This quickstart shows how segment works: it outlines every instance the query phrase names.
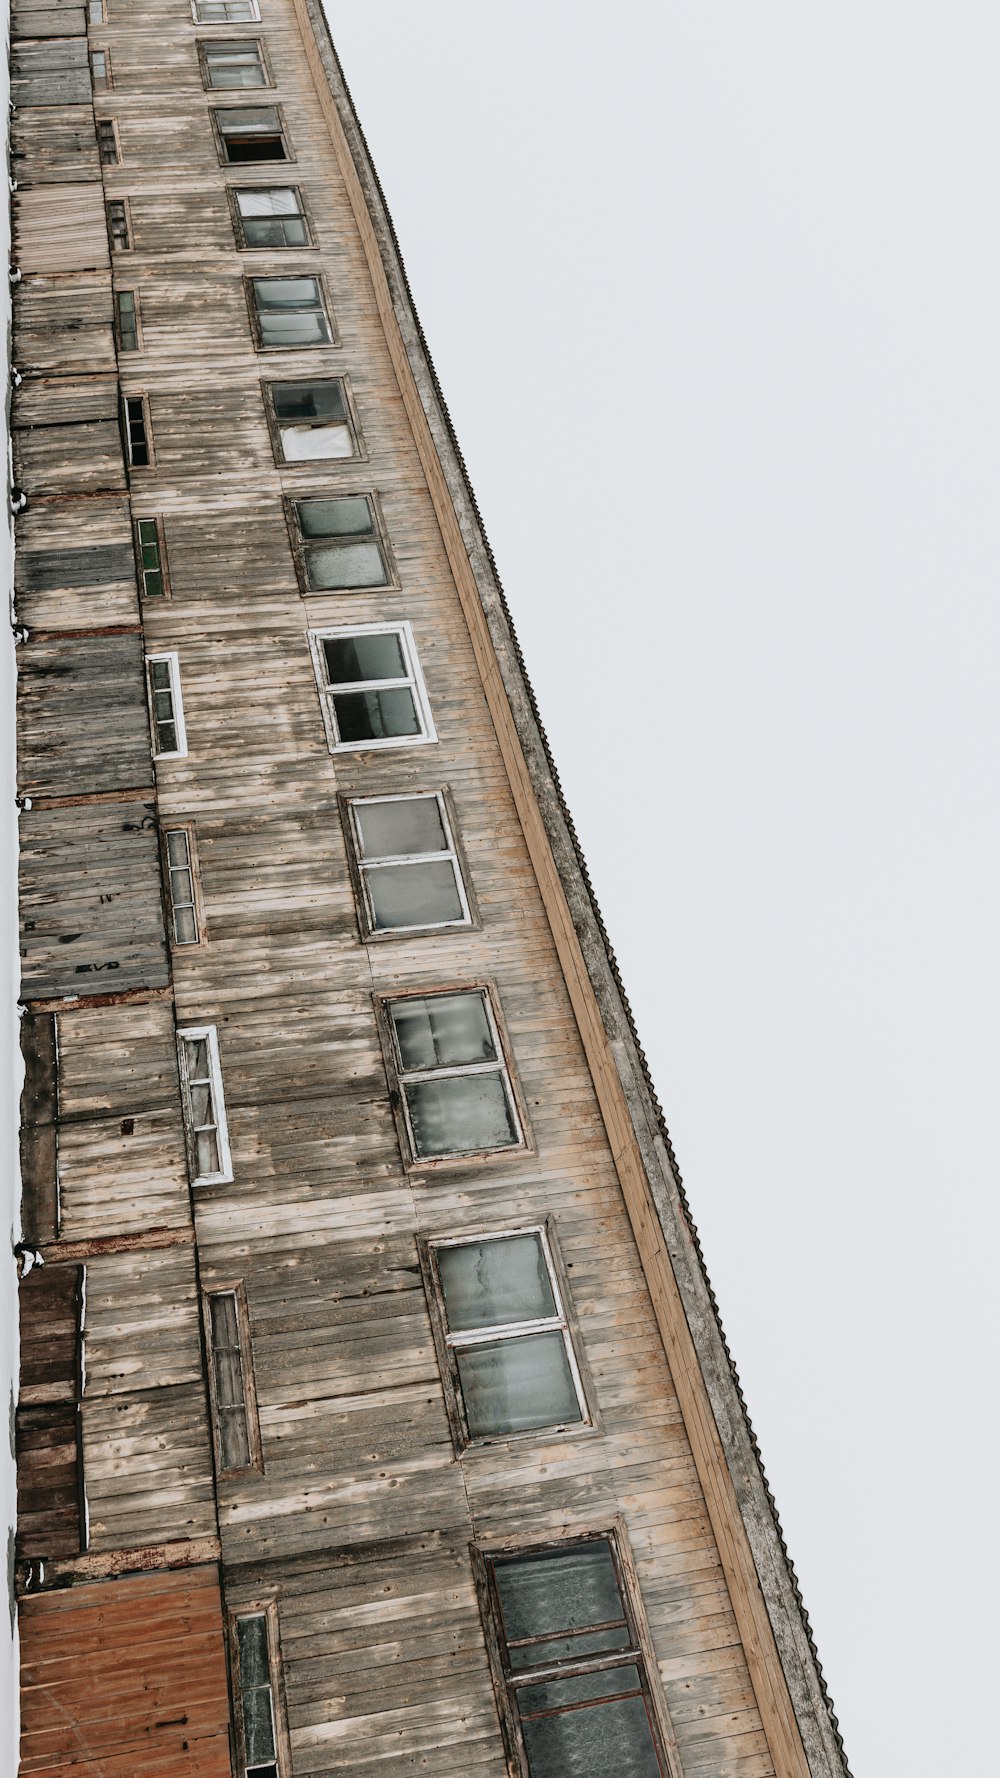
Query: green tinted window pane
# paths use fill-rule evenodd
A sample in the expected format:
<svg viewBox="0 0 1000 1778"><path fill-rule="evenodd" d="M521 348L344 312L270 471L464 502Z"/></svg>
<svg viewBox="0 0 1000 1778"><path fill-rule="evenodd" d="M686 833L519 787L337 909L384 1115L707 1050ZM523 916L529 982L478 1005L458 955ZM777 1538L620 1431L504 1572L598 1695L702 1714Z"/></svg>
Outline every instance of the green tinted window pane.
<svg viewBox="0 0 1000 1778"><path fill-rule="evenodd" d="M604 1538L558 1550L496 1560L495 1573L508 1642L613 1622L625 1618L610 1546Z"/></svg>
<svg viewBox="0 0 1000 1778"><path fill-rule="evenodd" d="M494 1240L473 1242L439 1248L437 1258L450 1329L454 1332L550 1317L557 1313L540 1235L528 1234Z"/></svg>
<svg viewBox="0 0 1000 1778"><path fill-rule="evenodd" d="M404 1089L408 1106L416 1155L428 1158L496 1150L514 1146L519 1139L500 1073L459 1075L406 1082Z"/></svg>
<svg viewBox="0 0 1000 1778"><path fill-rule="evenodd" d="M250 1466L251 1456L245 1410L242 1406L236 1408L219 1409L219 1430L223 1469L242 1469Z"/></svg>
<svg viewBox="0 0 1000 1778"><path fill-rule="evenodd" d="M334 685L407 678L406 663L399 634L390 631L324 640L323 646L329 683Z"/></svg>
<svg viewBox="0 0 1000 1778"><path fill-rule="evenodd" d="M423 998L417 996L391 1003L390 1010L404 1070L444 1067L497 1060L497 1053L482 993L477 991Z"/></svg>
<svg viewBox="0 0 1000 1778"><path fill-rule="evenodd" d="M518 1704L522 1717L563 1708L576 1703L604 1698L617 1694L642 1691L638 1668L630 1664L604 1669L598 1672L521 1687L517 1693Z"/></svg>
<svg viewBox="0 0 1000 1778"><path fill-rule="evenodd" d="M412 797L368 803L355 803L355 815L362 856L365 860L439 852L447 849L447 842L437 797Z"/></svg>
<svg viewBox="0 0 1000 1778"><path fill-rule="evenodd" d="M309 538L354 537L374 534L374 524L368 500L362 496L333 499L316 499L297 503L297 512L303 536Z"/></svg>
<svg viewBox="0 0 1000 1778"><path fill-rule="evenodd" d="M448 860L437 862L373 868L367 874L367 886L376 930L438 925L463 920L465 915L455 878L454 868Z"/></svg>
<svg viewBox="0 0 1000 1778"><path fill-rule="evenodd" d="M336 693L332 699L341 743L352 744L418 735L422 732L413 697L407 689L363 693Z"/></svg>
<svg viewBox="0 0 1000 1778"><path fill-rule="evenodd" d="M306 551L309 580L314 588L328 590L374 587L387 584L387 577L382 553L378 542L338 542L322 546L312 546Z"/></svg>
<svg viewBox="0 0 1000 1778"><path fill-rule="evenodd" d="M562 1334L555 1331L457 1349L456 1356L470 1437L512 1434L536 1428L581 1422L582 1417Z"/></svg>
<svg viewBox="0 0 1000 1778"><path fill-rule="evenodd" d="M643 1698L633 1697L612 1702L581 1707L559 1715L524 1721L523 1726L530 1778L611 1778L663 1778Z"/></svg>
<svg viewBox="0 0 1000 1778"><path fill-rule="evenodd" d="M157 529L155 520L139 519L137 523L140 542L144 546L148 544L155 546L157 542Z"/></svg>
<svg viewBox="0 0 1000 1778"><path fill-rule="evenodd" d="M169 663L161 660L154 660L149 663L150 677L150 682L155 692L156 691L170 688L170 676Z"/></svg>
<svg viewBox="0 0 1000 1778"><path fill-rule="evenodd" d="M143 567L149 569L155 569L159 567L159 548L155 541L143 544L141 552Z"/></svg>

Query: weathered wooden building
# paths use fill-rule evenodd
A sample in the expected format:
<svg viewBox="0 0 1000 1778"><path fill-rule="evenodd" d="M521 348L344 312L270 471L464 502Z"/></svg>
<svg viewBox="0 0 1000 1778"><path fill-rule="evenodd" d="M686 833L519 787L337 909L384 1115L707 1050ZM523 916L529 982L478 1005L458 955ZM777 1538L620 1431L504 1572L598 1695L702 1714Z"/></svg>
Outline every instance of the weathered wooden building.
<svg viewBox="0 0 1000 1778"><path fill-rule="evenodd" d="M317 0L18 0L13 16L14 348L22 837L25 1237L44 1257L22 1281L23 1374L17 1420L24 1771L110 1778L318 1778L340 1774L573 1778L845 1778L843 1754L656 1104L551 763L376 180Z"/></svg>

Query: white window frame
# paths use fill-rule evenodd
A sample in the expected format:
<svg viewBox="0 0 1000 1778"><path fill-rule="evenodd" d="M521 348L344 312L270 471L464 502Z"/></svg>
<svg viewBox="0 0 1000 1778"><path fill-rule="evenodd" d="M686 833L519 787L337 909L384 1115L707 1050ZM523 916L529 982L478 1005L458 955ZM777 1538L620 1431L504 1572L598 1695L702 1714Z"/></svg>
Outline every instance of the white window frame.
<svg viewBox="0 0 1000 1778"><path fill-rule="evenodd" d="M186 757L188 752L178 651L164 651L145 655L151 733L154 759L166 759ZM149 669L153 663L166 662L168 666L174 721L178 744L174 750L159 751L153 691Z"/></svg>
<svg viewBox="0 0 1000 1778"><path fill-rule="evenodd" d="M330 753L363 751L436 743L438 739L413 637L412 625L407 621L385 623L355 624L310 630L308 634ZM405 687L410 688L423 732L417 735L384 737L359 741L342 741L338 734L333 698L335 692L351 693ZM400 637L408 675L388 680L357 681L334 685L327 679L323 642L330 640L376 634L393 634Z"/></svg>
<svg viewBox="0 0 1000 1778"><path fill-rule="evenodd" d="M227 27L233 24L246 23L259 23L261 18L258 0L243 0L243 3L248 5L250 9L246 15L231 16L221 19L209 19L200 16L198 0L191 0L191 10L193 22L200 25L222 25Z"/></svg>
<svg viewBox="0 0 1000 1778"><path fill-rule="evenodd" d="M469 1431L468 1419L457 1362L453 1360L448 1365L447 1386L452 1390L461 1424L463 1445L478 1445L541 1437L559 1429L574 1434L594 1424L576 1351L567 1306L547 1226L541 1222L510 1228L427 1240L429 1267L444 1349L449 1355L481 1344L551 1332L561 1332L580 1412L579 1421L555 1422L517 1432L497 1432L472 1436ZM444 1249L501 1241L526 1236L539 1237L557 1314L529 1321L500 1323L490 1327L452 1332L449 1326L446 1300L436 1255Z"/></svg>
<svg viewBox="0 0 1000 1778"><path fill-rule="evenodd" d="M413 933L467 928L475 923L453 825L444 791L430 791L355 797L347 799L351 838L361 894L363 919L367 936L380 939ZM420 865L448 861L452 866L463 911L461 919L390 927L377 927L367 878L371 872L402 865ZM398 803L410 801L435 801L448 845L446 851L391 855L366 861L356 809L384 803Z"/></svg>
<svg viewBox="0 0 1000 1778"><path fill-rule="evenodd" d="M416 989L407 994L387 993L382 999L393 1074L397 1083L400 1113L405 1129L410 1165L416 1168L432 1168L523 1152L528 1146L526 1127L514 1085L511 1061L501 1030L491 991L487 983L458 983L445 988L426 990ZM422 1154L417 1148L406 1091L406 1083L487 1073L500 1074L516 1134L514 1141L495 1148L457 1150L431 1155ZM438 1067L404 1069L392 1008L414 999L444 999L463 994L478 995L484 1006L496 1057L494 1061L466 1062Z"/></svg>
<svg viewBox="0 0 1000 1778"><path fill-rule="evenodd" d="M181 1078L184 1098L185 1126L187 1132L192 1186L233 1182L234 1178L226 1112L217 1031L213 1024L178 1029L177 1034ZM200 1175L196 1173L196 1144L190 1093L191 1080L189 1074L186 1044L205 1040L207 1046L209 1069L208 1081L215 1120L210 1127L215 1130L221 1169L211 1174Z"/></svg>

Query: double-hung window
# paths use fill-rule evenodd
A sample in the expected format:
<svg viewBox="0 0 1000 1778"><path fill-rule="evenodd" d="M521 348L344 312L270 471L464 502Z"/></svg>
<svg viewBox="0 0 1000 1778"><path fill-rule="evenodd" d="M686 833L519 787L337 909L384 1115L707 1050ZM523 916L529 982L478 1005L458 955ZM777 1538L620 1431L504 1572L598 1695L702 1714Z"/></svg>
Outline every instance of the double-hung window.
<svg viewBox="0 0 1000 1778"><path fill-rule="evenodd" d="M188 827L165 829L163 843L174 944L180 945L198 944L201 938L195 880L192 834Z"/></svg>
<svg viewBox="0 0 1000 1778"><path fill-rule="evenodd" d="M256 189L239 189L234 192L237 237L240 245L248 249L255 248L309 246L310 238L298 188L276 186Z"/></svg>
<svg viewBox="0 0 1000 1778"><path fill-rule="evenodd" d="M638 1594L624 1571L622 1534L610 1532L546 1547L493 1555L478 1552L476 1565L485 1614L494 1631L490 1644L505 1731L522 1778L667 1778L677 1770L668 1719L654 1688Z"/></svg>
<svg viewBox="0 0 1000 1778"><path fill-rule="evenodd" d="M471 924L471 912L445 797L441 791L351 800L347 806L361 898L363 925L368 934L416 932Z"/></svg>
<svg viewBox="0 0 1000 1778"><path fill-rule="evenodd" d="M211 89L242 89L263 87L269 84L261 46L257 40L225 41L203 42L200 47L205 87Z"/></svg>
<svg viewBox="0 0 1000 1778"><path fill-rule="evenodd" d="M452 1423L459 1444L581 1424L590 1418L547 1228L538 1227L484 1236L427 1243L425 1258Z"/></svg>
<svg viewBox="0 0 1000 1778"><path fill-rule="evenodd" d="M265 396L270 405L278 460L290 462L349 458L358 454L356 433L344 381L340 378L327 378L308 381L276 382L265 385Z"/></svg>
<svg viewBox="0 0 1000 1778"><path fill-rule="evenodd" d="M230 1182L233 1177L216 1028L212 1025L178 1030L179 1055L192 1185Z"/></svg>
<svg viewBox="0 0 1000 1778"><path fill-rule="evenodd" d="M223 162L233 164L288 160L288 155L278 107L234 107L215 111L214 115Z"/></svg>
<svg viewBox="0 0 1000 1778"><path fill-rule="evenodd" d="M218 1466L221 1472L229 1473L260 1466L260 1448L250 1355L249 1326L245 1296L241 1285L231 1289L213 1290L206 1298L206 1317L209 1349L211 1356L211 1391L215 1425Z"/></svg>
<svg viewBox="0 0 1000 1778"><path fill-rule="evenodd" d="M384 1003L391 1064L398 1086L398 1102L411 1159L417 1162L523 1148L523 1128L500 1035L497 1017L489 991L479 988L389 999Z"/></svg>
<svg viewBox="0 0 1000 1778"><path fill-rule="evenodd" d="M329 744L333 751L395 746L435 741L436 737L409 624L371 625L336 631L311 632L311 637Z"/></svg>
<svg viewBox="0 0 1000 1778"><path fill-rule="evenodd" d="M320 279L316 276L253 277L249 282L252 298L251 311L257 343L264 349L303 347L334 343L334 335L326 308Z"/></svg>
<svg viewBox="0 0 1000 1778"><path fill-rule="evenodd" d="M372 496L362 494L327 498L312 498L293 502L298 548L308 589L334 591L376 588L390 584L389 566Z"/></svg>
<svg viewBox="0 0 1000 1778"><path fill-rule="evenodd" d="M195 24L258 22L261 16L258 0L192 0L192 13Z"/></svg>
<svg viewBox="0 0 1000 1778"><path fill-rule="evenodd" d="M236 1613L232 1621L232 1635L235 1688L238 1700L239 1766L246 1778L284 1778L285 1762L282 1756L283 1740L279 1699L277 1633L276 1613L272 1605L269 1609Z"/></svg>
<svg viewBox="0 0 1000 1778"><path fill-rule="evenodd" d="M146 662L154 758L187 756L187 747L178 653L171 651L146 656Z"/></svg>

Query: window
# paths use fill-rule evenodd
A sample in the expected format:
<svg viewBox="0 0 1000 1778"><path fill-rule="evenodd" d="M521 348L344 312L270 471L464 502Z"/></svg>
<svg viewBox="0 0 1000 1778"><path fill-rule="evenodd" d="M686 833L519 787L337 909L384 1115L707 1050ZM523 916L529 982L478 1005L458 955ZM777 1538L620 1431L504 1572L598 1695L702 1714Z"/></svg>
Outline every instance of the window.
<svg viewBox="0 0 1000 1778"><path fill-rule="evenodd" d="M279 277L253 278L249 281L252 294L251 316L258 345L264 349L312 346L333 343L334 337L324 304L320 280L317 276L283 276Z"/></svg>
<svg viewBox="0 0 1000 1778"><path fill-rule="evenodd" d="M124 396L122 400L122 420L128 465L135 467L143 467L151 465L150 436L144 396Z"/></svg>
<svg viewBox="0 0 1000 1778"><path fill-rule="evenodd" d="M132 291L117 291L115 295L115 315L117 343L120 351L134 351L139 349L140 342L138 308L136 293Z"/></svg>
<svg viewBox="0 0 1000 1778"><path fill-rule="evenodd" d="M211 1379L218 1468L223 1473L260 1467L259 1430L256 1416L250 1353L249 1324L245 1296L242 1285L231 1289L215 1290L206 1297L206 1318L209 1350L211 1354Z"/></svg>
<svg viewBox="0 0 1000 1778"><path fill-rule="evenodd" d="M269 84L260 43L254 40L240 41L217 41L200 45L204 84L209 89L231 89L260 88Z"/></svg>
<svg viewBox="0 0 1000 1778"><path fill-rule="evenodd" d="M247 1778L279 1778L288 1765L284 1747L284 1728L279 1706L277 1624L274 1605L266 1609L240 1613L233 1618L233 1651L238 1709L237 1714L241 1769Z"/></svg>
<svg viewBox="0 0 1000 1778"><path fill-rule="evenodd" d="M397 625L368 625L350 630L312 633L314 656L331 751L423 743L436 738L408 623Z"/></svg>
<svg viewBox="0 0 1000 1778"><path fill-rule="evenodd" d="M264 387L270 405L278 460L287 462L350 458L358 454L357 434L352 419L344 378L331 378L313 381L271 383Z"/></svg>
<svg viewBox="0 0 1000 1778"><path fill-rule="evenodd" d="M88 0L87 13L89 23L97 25L106 23L106 15L105 0Z"/></svg>
<svg viewBox="0 0 1000 1778"><path fill-rule="evenodd" d="M128 250L132 245L130 231L127 201L119 199L107 202L107 215L108 229L112 251L117 252Z"/></svg>
<svg viewBox="0 0 1000 1778"><path fill-rule="evenodd" d="M310 246L310 238L298 189L290 187L270 187L266 188L235 190L232 194L238 244L246 248Z"/></svg>
<svg viewBox="0 0 1000 1778"><path fill-rule="evenodd" d="M471 924L471 912L444 793L434 792L394 797L387 796L354 800L347 805L365 929L369 935L424 930Z"/></svg>
<svg viewBox="0 0 1000 1778"><path fill-rule="evenodd" d="M452 1423L459 1444L584 1423L589 1417L547 1229L538 1227L509 1233L427 1244L423 1257Z"/></svg>
<svg viewBox="0 0 1000 1778"><path fill-rule="evenodd" d="M187 752L178 656L176 652L146 656L149 690L154 757L184 757Z"/></svg>
<svg viewBox="0 0 1000 1778"><path fill-rule="evenodd" d="M201 937L196 890L192 832L187 826L165 830L163 843L171 916L173 942L178 945L199 944Z"/></svg>
<svg viewBox="0 0 1000 1778"><path fill-rule="evenodd" d="M241 163L287 160L288 156L278 109L274 107L249 107L216 111L214 115L219 136L223 161L234 164Z"/></svg>
<svg viewBox="0 0 1000 1778"><path fill-rule="evenodd" d="M250 22L260 21L260 12L258 0L193 0L192 13L195 22L201 24Z"/></svg>
<svg viewBox="0 0 1000 1778"><path fill-rule="evenodd" d="M112 84L109 52L105 49L92 50L90 57L92 80L92 86L95 91L108 89Z"/></svg>
<svg viewBox="0 0 1000 1778"><path fill-rule="evenodd" d="M392 1071L398 1083L398 1104L410 1155L417 1162L521 1148L525 1142L491 997L484 987L391 999L384 1004Z"/></svg>
<svg viewBox="0 0 1000 1778"><path fill-rule="evenodd" d="M100 162L105 165L115 165L121 162L121 155L116 123L110 119L99 119L96 123Z"/></svg>
<svg viewBox="0 0 1000 1778"><path fill-rule="evenodd" d="M642 1622L637 1590L625 1571L622 1534L609 1533L509 1554L477 1555L476 1565L503 1723L518 1768L528 1778L663 1778L676 1769L669 1723L651 1685L648 1635Z"/></svg>
<svg viewBox="0 0 1000 1778"><path fill-rule="evenodd" d="M294 502L297 555L304 569L306 585L315 590L347 590L375 588L391 584L386 550L380 531L375 502L370 495L352 495L330 498L314 498Z"/></svg>
<svg viewBox="0 0 1000 1778"><path fill-rule="evenodd" d="M178 1030L178 1035L191 1179L193 1185L231 1182L233 1175L224 1103L216 1027L207 1026Z"/></svg>
<svg viewBox="0 0 1000 1778"><path fill-rule="evenodd" d="M157 517L147 518L137 518L135 522L135 542L142 597L162 597L168 593L169 587L166 572L166 561L161 522Z"/></svg>

